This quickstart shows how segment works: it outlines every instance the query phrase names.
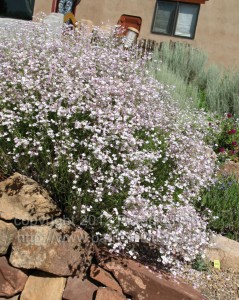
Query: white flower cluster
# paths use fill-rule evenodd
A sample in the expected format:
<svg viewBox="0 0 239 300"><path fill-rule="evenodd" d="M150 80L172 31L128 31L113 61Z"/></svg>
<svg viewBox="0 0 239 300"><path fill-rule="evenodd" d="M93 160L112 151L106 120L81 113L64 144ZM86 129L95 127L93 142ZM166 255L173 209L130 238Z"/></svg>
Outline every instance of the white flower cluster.
<svg viewBox="0 0 239 300"><path fill-rule="evenodd" d="M66 32L62 35L52 37L47 27L30 23L24 27L18 29L9 27L1 31L0 59L0 164L2 168L9 169L14 168L38 179L42 183L46 183L51 190L57 192L58 201L64 201L64 205L72 203L74 217L79 213L85 215L91 213L104 216L106 232L104 238L114 251L126 251L133 256L137 255L139 243L145 243L159 252L159 258L165 264L173 263L178 259L189 261L195 258L203 246L207 243L206 222L202 220L189 201L198 195L200 188L209 185L213 179L215 164L215 157L204 141L207 137L207 117L202 113L182 112L171 100L168 91L159 83L147 75L147 57L136 56L137 49L124 49L118 37L95 28L94 33L90 34L86 31ZM16 33L14 38L9 38L9 31Z"/></svg>

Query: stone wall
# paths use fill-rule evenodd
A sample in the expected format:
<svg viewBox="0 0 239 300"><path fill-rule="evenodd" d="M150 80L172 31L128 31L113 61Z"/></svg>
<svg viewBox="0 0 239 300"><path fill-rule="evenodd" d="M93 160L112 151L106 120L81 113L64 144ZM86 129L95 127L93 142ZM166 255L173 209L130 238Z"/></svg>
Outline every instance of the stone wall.
<svg viewBox="0 0 239 300"><path fill-rule="evenodd" d="M169 274L150 272L145 266L133 261L111 255L108 250L104 250L107 255L99 255L104 251L99 252L88 234L69 220L63 218L60 210L46 191L33 180L16 172L10 177L0 182L0 299L40 300L121 300L125 299L142 300L156 300L160 299L175 300L197 300L204 299L196 290L184 283L179 279L172 278Z"/></svg>

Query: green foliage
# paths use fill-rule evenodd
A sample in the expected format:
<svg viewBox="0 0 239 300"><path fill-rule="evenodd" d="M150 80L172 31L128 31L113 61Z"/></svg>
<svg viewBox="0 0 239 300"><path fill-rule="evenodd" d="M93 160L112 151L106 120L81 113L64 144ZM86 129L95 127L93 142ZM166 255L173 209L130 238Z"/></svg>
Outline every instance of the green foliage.
<svg viewBox="0 0 239 300"><path fill-rule="evenodd" d="M211 264L208 260L204 259L201 255L198 255L195 260L194 260L192 264L192 268L198 271L203 272L203 271L205 272L209 270L211 266Z"/></svg>
<svg viewBox="0 0 239 300"><path fill-rule="evenodd" d="M214 186L209 189L207 189L202 192L201 199L195 203L196 207L202 212L205 213L209 209L212 213L213 217L211 219L209 223L209 228L216 232L238 241L239 239L239 184L237 180L233 177L229 176L220 176Z"/></svg>
<svg viewBox="0 0 239 300"><path fill-rule="evenodd" d="M190 83L198 80L198 79L204 71L205 66L207 62L207 57L205 53L199 50L194 48L187 44L178 42L174 43L163 43L161 48L158 54L159 59L163 64L167 65L169 69L180 76L185 82Z"/></svg>
<svg viewBox="0 0 239 300"><path fill-rule="evenodd" d="M208 107L211 111L216 111L222 115L225 113L229 113L238 114L239 112L239 71L226 70L224 71L215 66L211 66L208 70L206 77L206 96Z"/></svg>
<svg viewBox="0 0 239 300"><path fill-rule="evenodd" d="M239 113L239 71L222 70L214 65L206 69L207 59L205 54L201 51L194 49L188 45L180 43L163 43L161 50L154 52L152 60L149 66L149 70L154 77L160 82L167 85L173 100L178 102L181 108L198 108L208 110L219 114L217 118L213 120L209 120L209 126L215 134L214 126L219 126L222 130L215 136L214 145L214 149L221 161L229 158L238 161L239 157L239 146L238 148L239 135L238 120L233 116ZM221 177L211 189L203 191L202 195L202 199L195 204L200 211L204 213L211 209L213 217L208 225L211 229L235 239L239 240L239 184L235 179ZM201 258L195 260L195 269L204 269L204 262Z"/></svg>
<svg viewBox="0 0 239 300"><path fill-rule="evenodd" d="M217 140L214 149L215 152L219 154L218 157L220 161L224 161L227 157L228 158L232 160L237 161L239 160L239 149L238 145L239 135L238 118L237 120L231 113L227 114L222 118L220 116L216 122L220 124L219 125L221 129L219 134L218 134L216 138ZM210 122L210 126L214 125Z"/></svg>
<svg viewBox="0 0 239 300"><path fill-rule="evenodd" d="M153 55L153 59L150 66L150 71L154 70L153 74L155 78L165 84L172 85L175 87L172 93L172 97L176 100L180 99L180 104L184 103L184 106L191 106L193 102L198 108L202 108L221 114L228 113L239 114L239 70L225 70L221 69L215 65L212 65L207 68L207 55L202 51L194 48L187 44L178 42L174 43L168 43L164 42L160 50L156 50Z"/></svg>
<svg viewBox="0 0 239 300"><path fill-rule="evenodd" d="M185 85L185 82L181 75L176 73L172 70L165 64L162 64L160 60L157 59L156 54L154 54L153 63L149 64L149 70L151 75L161 83L165 85L169 91L174 101L177 101L178 104L182 109L190 107L191 108L199 108L201 100L201 96L197 86L190 83Z"/></svg>

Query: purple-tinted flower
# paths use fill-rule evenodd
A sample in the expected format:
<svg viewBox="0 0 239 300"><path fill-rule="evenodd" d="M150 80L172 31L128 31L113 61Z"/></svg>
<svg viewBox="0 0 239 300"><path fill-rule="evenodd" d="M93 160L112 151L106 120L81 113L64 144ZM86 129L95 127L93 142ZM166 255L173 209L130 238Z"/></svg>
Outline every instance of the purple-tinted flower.
<svg viewBox="0 0 239 300"><path fill-rule="evenodd" d="M221 153L225 152L225 148L221 147L220 149L219 147L219 152Z"/></svg>
<svg viewBox="0 0 239 300"><path fill-rule="evenodd" d="M230 113L228 113L227 116L228 118L232 118L232 114Z"/></svg>
<svg viewBox="0 0 239 300"><path fill-rule="evenodd" d="M231 129L229 132L228 130L228 134L231 135L236 133L236 129Z"/></svg>
<svg viewBox="0 0 239 300"><path fill-rule="evenodd" d="M237 144L236 140L235 142L234 140L232 143L232 146L236 146Z"/></svg>
<svg viewBox="0 0 239 300"><path fill-rule="evenodd" d="M159 250L163 263L170 264L178 257L183 257L185 261L192 261L207 243L206 223L190 203L191 199L198 196L202 187L208 187L214 180L216 154L204 140L212 135L212 130L219 130L220 123L210 116L199 111L195 113L182 110L172 101L169 91L159 81L147 76L148 57L136 57L134 48L124 50L115 36L113 27L112 34L95 28L96 38L92 44L92 37L83 27L80 35L72 31L66 32L67 38L54 34L41 24L28 23L23 26L0 28L0 36L3 41L0 45L0 64L4 71L0 73L0 149L4 146L4 151L0 152L0 160L7 162L5 168L11 170L13 163L26 173L36 173L49 188L59 182L63 169L68 178L65 184L62 180L62 190L71 197L65 201L74 215L78 211L88 219L92 211L98 211L105 219L106 233L98 232L115 252L128 252L131 256L135 256L133 244L142 239L151 243ZM157 171L159 178L154 175L153 169L155 165L160 169L163 164L168 165L164 169L168 176L163 176ZM112 211L109 205L108 196L121 201L114 201ZM162 180L162 185L158 186L158 179ZM175 167L169 167L171 160ZM16 30L16 37L9 39L13 35ZM9 159L4 159L6 151ZM181 200L175 203L174 198ZM76 198L81 200L75 204Z"/></svg>

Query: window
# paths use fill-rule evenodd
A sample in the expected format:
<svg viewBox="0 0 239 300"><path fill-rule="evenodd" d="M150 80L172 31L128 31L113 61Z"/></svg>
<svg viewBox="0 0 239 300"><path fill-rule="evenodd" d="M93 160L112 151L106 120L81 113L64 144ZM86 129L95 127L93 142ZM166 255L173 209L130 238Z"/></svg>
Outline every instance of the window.
<svg viewBox="0 0 239 300"><path fill-rule="evenodd" d="M20 19L28 20L32 20L33 12L34 8L35 0L0 0L0 17L4 17Z"/></svg>
<svg viewBox="0 0 239 300"><path fill-rule="evenodd" d="M176 36L193 39L195 35L196 28L197 22L200 6L199 4L187 3L176 1L167 1L157 0L156 6L152 29L153 33L163 34L172 36Z"/></svg>

